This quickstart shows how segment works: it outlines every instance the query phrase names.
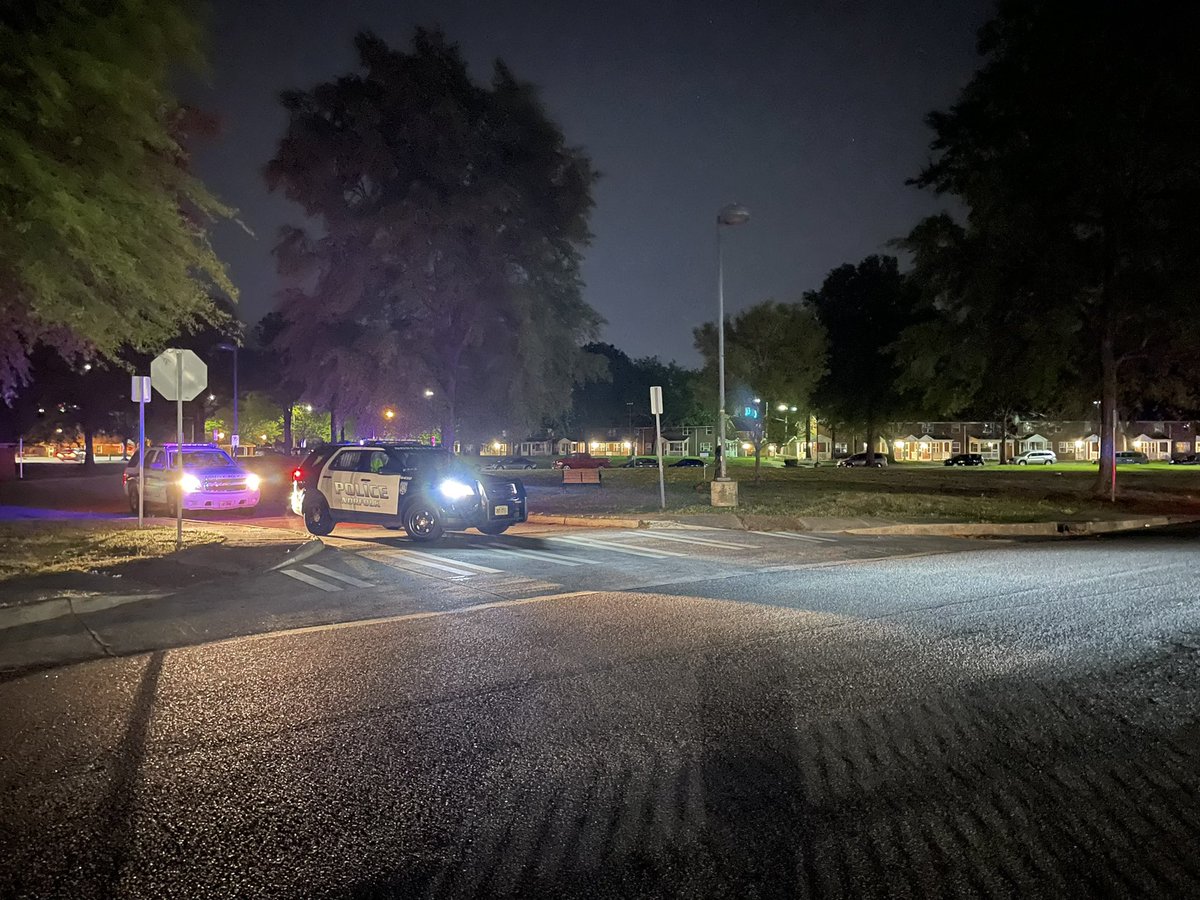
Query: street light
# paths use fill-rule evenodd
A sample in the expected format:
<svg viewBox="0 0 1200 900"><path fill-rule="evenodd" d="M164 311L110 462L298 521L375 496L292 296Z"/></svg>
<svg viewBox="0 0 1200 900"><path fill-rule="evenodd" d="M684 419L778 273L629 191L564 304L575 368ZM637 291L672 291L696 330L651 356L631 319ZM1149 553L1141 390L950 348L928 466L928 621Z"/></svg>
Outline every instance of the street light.
<svg viewBox="0 0 1200 900"><path fill-rule="evenodd" d="M220 343L215 348L219 350L231 352L233 356L233 428L231 441L236 440L239 433L238 416L238 345L230 343ZM233 450L236 456L236 446Z"/></svg>
<svg viewBox="0 0 1200 900"><path fill-rule="evenodd" d="M428 399L434 397L434 390L427 388L424 391L424 396Z"/></svg>
<svg viewBox="0 0 1200 900"><path fill-rule="evenodd" d="M784 414L782 419L776 417L775 421L782 421L785 426L785 438L791 439L790 430L790 414L797 413L797 406L790 406L785 403L779 403L775 410ZM799 443L797 439L796 446L796 459L799 460ZM784 443L786 446L787 440Z"/></svg>
<svg viewBox="0 0 1200 900"><path fill-rule="evenodd" d="M383 414L386 419L390 420L394 418L395 414L394 410L389 408L384 410Z"/></svg>
<svg viewBox="0 0 1200 900"><path fill-rule="evenodd" d="M735 226L749 222L750 214L747 208L739 204L730 204L719 210L716 221L718 276L717 282L718 294L719 427L718 432L720 464L718 477L713 483L711 500L714 506L737 506L736 488L728 479L725 447L726 403L725 372L725 326L723 286L722 226Z"/></svg>

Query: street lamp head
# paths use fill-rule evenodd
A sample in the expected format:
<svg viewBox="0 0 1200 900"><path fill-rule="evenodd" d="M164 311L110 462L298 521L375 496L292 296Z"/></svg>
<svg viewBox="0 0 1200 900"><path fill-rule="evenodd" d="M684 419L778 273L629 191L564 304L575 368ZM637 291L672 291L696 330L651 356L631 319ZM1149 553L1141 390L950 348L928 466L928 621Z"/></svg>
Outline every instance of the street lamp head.
<svg viewBox="0 0 1200 900"><path fill-rule="evenodd" d="M391 409L385 409L383 414L385 418L390 419L394 418L395 412Z"/></svg>
<svg viewBox="0 0 1200 900"><path fill-rule="evenodd" d="M434 391L428 388L424 390L424 396L427 398L432 398L434 395Z"/></svg>
<svg viewBox="0 0 1200 900"><path fill-rule="evenodd" d="M743 224L749 221L750 217L750 212L744 205L734 203L724 206L718 213L717 219L718 225L725 225L730 226Z"/></svg>
<svg viewBox="0 0 1200 900"><path fill-rule="evenodd" d="M788 405L781 403L777 407L777 411L784 412L788 410Z"/></svg>

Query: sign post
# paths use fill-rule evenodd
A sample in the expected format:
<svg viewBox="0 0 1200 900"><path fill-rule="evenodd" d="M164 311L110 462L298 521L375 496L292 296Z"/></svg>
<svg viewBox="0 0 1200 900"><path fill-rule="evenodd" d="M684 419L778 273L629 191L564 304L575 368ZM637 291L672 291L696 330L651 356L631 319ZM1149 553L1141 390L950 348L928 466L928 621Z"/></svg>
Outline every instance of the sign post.
<svg viewBox="0 0 1200 900"><path fill-rule="evenodd" d="M163 351L151 364L151 384L165 399L175 401L177 405L177 439L178 481L175 486L176 528L176 550L182 549L182 525L184 464L183 443L183 401L194 399L207 385L207 366L192 350L171 348Z"/></svg>
<svg viewBox="0 0 1200 900"><path fill-rule="evenodd" d="M142 528L144 519L144 466L146 445L145 436L145 404L151 400L151 378L147 376L136 376L131 377L131 400L139 404L139 436L138 459L138 529Z"/></svg>
<svg viewBox="0 0 1200 900"><path fill-rule="evenodd" d="M650 402L651 412L655 415L656 431L656 443L659 479L660 497L660 508L665 510L665 481L661 425L661 415L663 411L662 386L651 386L650 391Z"/></svg>

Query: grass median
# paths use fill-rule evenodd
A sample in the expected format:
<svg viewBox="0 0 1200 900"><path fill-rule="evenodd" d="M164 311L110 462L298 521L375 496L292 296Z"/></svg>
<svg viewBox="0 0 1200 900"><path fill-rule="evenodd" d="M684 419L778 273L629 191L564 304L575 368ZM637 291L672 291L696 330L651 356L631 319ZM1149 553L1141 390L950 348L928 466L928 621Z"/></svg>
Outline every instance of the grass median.
<svg viewBox="0 0 1200 900"><path fill-rule="evenodd" d="M1119 467L1117 503L1092 496L1097 467L1077 462L1044 467L987 466L972 468L948 468L938 464L895 464L885 469L839 468L832 466L786 468L776 462L765 464L756 483L753 464L737 460L729 466L730 476L739 482L739 514L797 517L875 518L904 522L939 522L1004 523L1055 520L1104 520L1136 515L1200 515L1200 468L1159 465ZM605 469L602 486L561 485L561 473L549 469L518 473L530 489L531 512L570 515L640 515L659 511L656 469ZM712 513L707 485L714 472L708 469L667 469L667 512L681 514Z"/></svg>
<svg viewBox="0 0 1200 900"><path fill-rule="evenodd" d="M0 582L33 575L102 572L128 563L165 557L175 552L176 526L153 526L137 529L132 522L94 521L22 521L0 524ZM223 543L224 536L214 531L184 524L183 548Z"/></svg>

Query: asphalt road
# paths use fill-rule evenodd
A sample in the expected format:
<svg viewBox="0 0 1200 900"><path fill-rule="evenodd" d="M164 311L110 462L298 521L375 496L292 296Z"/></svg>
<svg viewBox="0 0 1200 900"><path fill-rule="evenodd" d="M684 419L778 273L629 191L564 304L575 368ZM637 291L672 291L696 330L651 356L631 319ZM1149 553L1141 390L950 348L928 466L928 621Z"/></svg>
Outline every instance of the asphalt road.
<svg viewBox="0 0 1200 900"><path fill-rule="evenodd" d="M279 572L259 576L263 610L240 621L244 636L215 642L235 621L200 603L167 618L199 628L176 648L27 673L0 684L0 896L144 897L545 896L1200 896L1200 546L1195 530L1171 534L1033 544L801 539L725 532L590 533L581 544L570 531L508 538L499 550L469 538L411 557L412 547L363 534L296 565L333 591ZM117 641L121 624L97 619ZM687 544L678 537L740 545Z"/></svg>

